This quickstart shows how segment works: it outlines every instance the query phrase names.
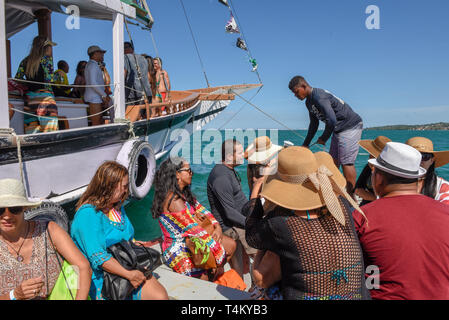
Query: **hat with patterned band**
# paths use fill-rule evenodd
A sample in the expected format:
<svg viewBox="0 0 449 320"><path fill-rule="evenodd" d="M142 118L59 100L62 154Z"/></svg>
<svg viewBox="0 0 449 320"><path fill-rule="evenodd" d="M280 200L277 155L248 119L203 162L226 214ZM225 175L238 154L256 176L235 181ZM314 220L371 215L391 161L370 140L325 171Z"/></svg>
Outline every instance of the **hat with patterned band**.
<svg viewBox="0 0 449 320"><path fill-rule="evenodd" d="M343 225L345 225L345 217L338 197L341 196L347 199L354 208L363 214L363 212L345 190L346 180L335 165L330 154L323 152L312 153L308 148L293 146L282 150L279 154L278 161L277 174L266 177L264 183L261 196L270 201L282 207L294 210L307 210L316 209L325 206L336 220Z"/></svg>
<svg viewBox="0 0 449 320"><path fill-rule="evenodd" d="M414 137L407 140L406 144L411 146L415 148L417 150L422 153L431 153L434 155L435 161L435 167L440 167L449 163L449 151L434 151L433 144L433 143L430 139L423 137Z"/></svg>

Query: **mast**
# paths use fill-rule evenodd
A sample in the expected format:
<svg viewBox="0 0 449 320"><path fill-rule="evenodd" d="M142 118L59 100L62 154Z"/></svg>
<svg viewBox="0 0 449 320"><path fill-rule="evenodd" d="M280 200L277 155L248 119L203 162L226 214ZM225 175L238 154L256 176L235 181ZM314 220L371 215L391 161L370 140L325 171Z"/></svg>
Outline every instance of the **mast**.
<svg viewBox="0 0 449 320"><path fill-rule="evenodd" d="M0 128L9 128L9 120L8 95L7 82L7 69L6 40L6 32L5 9L5 0L0 0Z"/></svg>
<svg viewBox="0 0 449 320"><path fill-rule="evenodd" d="M124 81L125 83L124 74L124 18L123 14L119 13L114 13L113 20L113 65L114 93L115 115L115 119L125 119L125 90Z"/></svg>
<svg viewBox="0 0 449 320"><path fill-rule="evenodd" d="M47 9L39 9L34 12L34 14L37 20L38 26L38 32L39 36L43 36L50 40L52 40L52 36L51 15L51 11Z"/></svg>

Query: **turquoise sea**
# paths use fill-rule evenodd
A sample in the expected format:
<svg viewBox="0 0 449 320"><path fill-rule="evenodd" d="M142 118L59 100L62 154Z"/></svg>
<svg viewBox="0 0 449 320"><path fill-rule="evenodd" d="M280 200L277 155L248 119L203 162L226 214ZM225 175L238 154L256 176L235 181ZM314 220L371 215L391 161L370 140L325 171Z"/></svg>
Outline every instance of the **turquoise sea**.
<svg viewBox="0 0 449 320"><path fill-rule="evenodd" d="M191 162L191 166L194 172L192 183L192 190L200 203L209 208L206 187L208 176L215 164L212 160L212 158L219 162L220 153L219 149L214 153L211 141L213 142L212 136L216 138L220 136L224 138L232 137L233 132L227 131L200 131L196 136L192 135L189 141L184 145L186 152L181 154ZM150 210L153 196L153 189L146 197L139 201L133 201L128 204L126 209L135 229L135 235L136 239L146 241L152 240L161 236L161 232L157 221L152 219ZM427 137L433 141L435 150L449 150L449 131L416 131L394 130L383 131L365 130L362 135L362 139L373 139L380 135L387 136L393 141L404 142L410 138L416 136ZM307 130L300 130L293 132L286 130L280 130L272 131L268 130L260 135L267 135L271 137L274 143L283 145L284 140L290 141L297 145L301 145L303 141L303 137L307 134ZM356 162L356 169L359 174L367 162L369 157L367 152L361 148ZM236 168L242 179L242 185L244 193L249 194L249 190L246 175L246 163ZM437 174L445 179L449 180L449 165L437 169ZM310 149L315 152L323 150L318 146L314 146ZM244 142L245 149L250 142L247 137ZM325 150L328 151L330 144L330 138ZM320 135L319 131L314 140ZM216 145L221 145L221 141L215 144ZM235 137L240 140L238 135Z"/></svg>

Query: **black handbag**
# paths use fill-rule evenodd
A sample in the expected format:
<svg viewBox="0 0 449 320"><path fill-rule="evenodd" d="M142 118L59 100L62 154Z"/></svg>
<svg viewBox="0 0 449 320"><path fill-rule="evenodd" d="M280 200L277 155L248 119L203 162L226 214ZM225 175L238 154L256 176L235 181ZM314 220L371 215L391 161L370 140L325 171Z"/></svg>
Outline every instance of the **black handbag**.
<svg viewBox="0 0 449 320"><path fill-rule="evenodd" d="M156 268L162 264L160 253L154 249L143 246L130 241L123 240L119 243L110 246L107 250L126 270L138 270L142 272L147 279ZM134 288L128 280L117 275L104 271L104 279L102 291L103 298L110 300L125 300L130 296Z"/></svg>

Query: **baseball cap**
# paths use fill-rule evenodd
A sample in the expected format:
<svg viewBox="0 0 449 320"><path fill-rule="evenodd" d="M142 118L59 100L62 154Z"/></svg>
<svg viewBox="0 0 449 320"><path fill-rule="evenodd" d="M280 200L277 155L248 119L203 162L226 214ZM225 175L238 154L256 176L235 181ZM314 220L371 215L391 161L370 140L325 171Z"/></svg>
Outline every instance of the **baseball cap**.
<svg viewBox="0 0 449 320"><path fill-rule="evenodd" d="M102 49L98 46L94 45L92 46L90 46L87 51L88 55L89 55L97 51L100 51L104 53L107 51Z"/></svg>

